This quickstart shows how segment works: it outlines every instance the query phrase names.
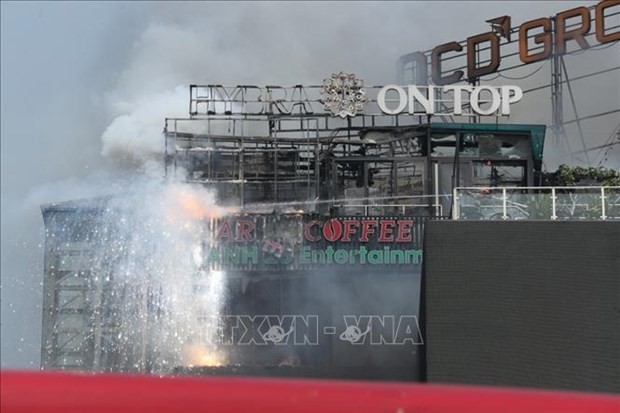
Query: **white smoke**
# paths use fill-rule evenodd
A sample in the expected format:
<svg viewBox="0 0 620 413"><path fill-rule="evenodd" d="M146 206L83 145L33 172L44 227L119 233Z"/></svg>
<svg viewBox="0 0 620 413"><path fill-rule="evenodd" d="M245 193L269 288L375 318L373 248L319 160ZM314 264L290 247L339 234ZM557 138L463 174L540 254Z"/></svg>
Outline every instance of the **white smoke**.
<svg viewBox="0 0 620 413"><path fill-rule="evenodd" d="M132 52L129 62L118 78L114 88L106 94L106 108L112 120L102 135L102 155L131 165L138 166L150 160L159 159L164 150L164 139L162 133L165 118L188 117L189 90L188 85L197 80L199 73L208 67L205 54L203 37L191 27L151 21L132 47Z"/></svg>
<svg viewBox="0 0 620 413"><path fill-rule="evenodd" d="M102 155L118 159L124 162L141 164L152 159L159 159L165 148L162 132L165 117L185 117L189 93L187 87L179 86L172 90L156 94L139 97L134 101L116 104L116 110L121 113L111 122L102 135Z"/></svg>

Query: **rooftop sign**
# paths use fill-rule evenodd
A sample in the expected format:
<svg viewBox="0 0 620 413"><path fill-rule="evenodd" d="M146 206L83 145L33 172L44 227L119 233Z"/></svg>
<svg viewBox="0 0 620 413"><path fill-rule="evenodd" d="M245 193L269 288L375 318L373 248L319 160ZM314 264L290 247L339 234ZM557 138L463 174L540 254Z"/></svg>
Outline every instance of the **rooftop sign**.
<svg viewBox="0 0 620 413"><path fill-rule="evenodd" d="M569 42L573 42L582 49L590 48L592 43L605 44L620 40L620 31L612 24L611 17L620 12L620 0L604 0L595 5L593 16L588 7L577 7L557 13L554 17L542 17L525 22L515 29L518 35L518 58L524 64L534 63L550 58L553 54L562 55L566 53ZM472 82L482 76L494 73L500 68L501 58L500 46L511 43L511 16L503 16L486 21L493 27L491 31L469 37L463 42L453 41L436 46L429 52L415 52L401 57L400 62L403 69L406 62L414 63L416 83L427 84L430 79L434 85L446 85L464 81ZM466 65L457 69L444 70L441 63L459 56L463 51L466 56ZM430 56L430 76L427 75L427 68ZM595 36L590 36L589 42L586 38L592 31ZM502 37L507 40L500 45ZM485 48L485 53L478 53Z"/></svg>
<svg viewBox="0 0 620 413"><path fill-rule="evenodd" d="M407 85L363 86L363 81L351 74L339 73L326 80L322 86L254 86L190 85L190 113L191 117L202 116L223 116L310 115L323 114L344 119L362 115L368 116L423 115L473 116L482 115L510 115L511 105L522 99L523 91L517 86L433 86Z"/></svg>
<svg viewBox="0 0 620 413"><path fill-rule="evenodd" d="M451 115L463 115L463 106L469 106L474 113L481 115L510 115L510 105L519 101L524 94L519 86L502 86L498 87L488 86L445 86L441 87L429 86L422 88L410 84L406 88L396 85L388 85L380 89L377 96L377 103L382 112L392 116L406 112L412 115L432 115L438 112L446 113L445 107L451 108ZM398 97L394 100L397 104L389 106L387 97L390 92ZM426 94L422 90L426 88Z"/></svg>

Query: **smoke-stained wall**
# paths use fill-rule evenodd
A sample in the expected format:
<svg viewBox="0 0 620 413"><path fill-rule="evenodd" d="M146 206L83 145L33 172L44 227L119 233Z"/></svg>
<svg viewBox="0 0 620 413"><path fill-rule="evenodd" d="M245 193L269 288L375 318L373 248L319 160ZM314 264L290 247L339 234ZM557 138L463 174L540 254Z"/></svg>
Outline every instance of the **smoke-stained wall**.
<svg viewBox="0 0 620 413"><path fill-rule="evenodd" d="M620 222L495 222L435 221L427 223L425 238L424 299L427 376L429 382L532 387L607 392L620 392L620 237Z"/></svg>

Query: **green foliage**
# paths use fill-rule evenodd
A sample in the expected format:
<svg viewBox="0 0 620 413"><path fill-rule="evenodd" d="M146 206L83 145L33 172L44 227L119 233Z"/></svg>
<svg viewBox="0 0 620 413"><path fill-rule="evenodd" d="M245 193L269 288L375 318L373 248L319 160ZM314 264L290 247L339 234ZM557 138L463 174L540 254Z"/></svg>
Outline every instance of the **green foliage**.
<svg viewBox="0 0 620 413"><path fill-rule="evenodd" d="M552 205L551 192L548 193L530 194L527 199L527 204L529 216L529 219L550 219L552 215Z"/></svg>
<svg viewBox="0 0 620 413"><path fill-rule="evenodd" d="M603 167L591 167L587 168L581 167L569 167L565 165L561 165L555 174L556 182L556 186L620 186L620 171Z"/></svg>

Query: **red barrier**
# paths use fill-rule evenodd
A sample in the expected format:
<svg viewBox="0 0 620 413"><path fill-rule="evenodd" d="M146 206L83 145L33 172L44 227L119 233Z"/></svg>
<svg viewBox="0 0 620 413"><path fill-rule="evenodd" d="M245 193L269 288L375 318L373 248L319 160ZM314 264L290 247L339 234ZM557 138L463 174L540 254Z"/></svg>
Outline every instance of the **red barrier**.
<svg viewBox="0 0 620 413"><path fill-rule="evenodd" d="M559 412L620 413L620 396L565 392L557 392L417 384L294 379L206 378L74 374L64 373L2 371L0 375L1 413L34 412L61 413L113 412L117 413L134 412L267 412L271 413L286 412L381 412L404 413L412 412L441 413L510 413Z"/></svg>

